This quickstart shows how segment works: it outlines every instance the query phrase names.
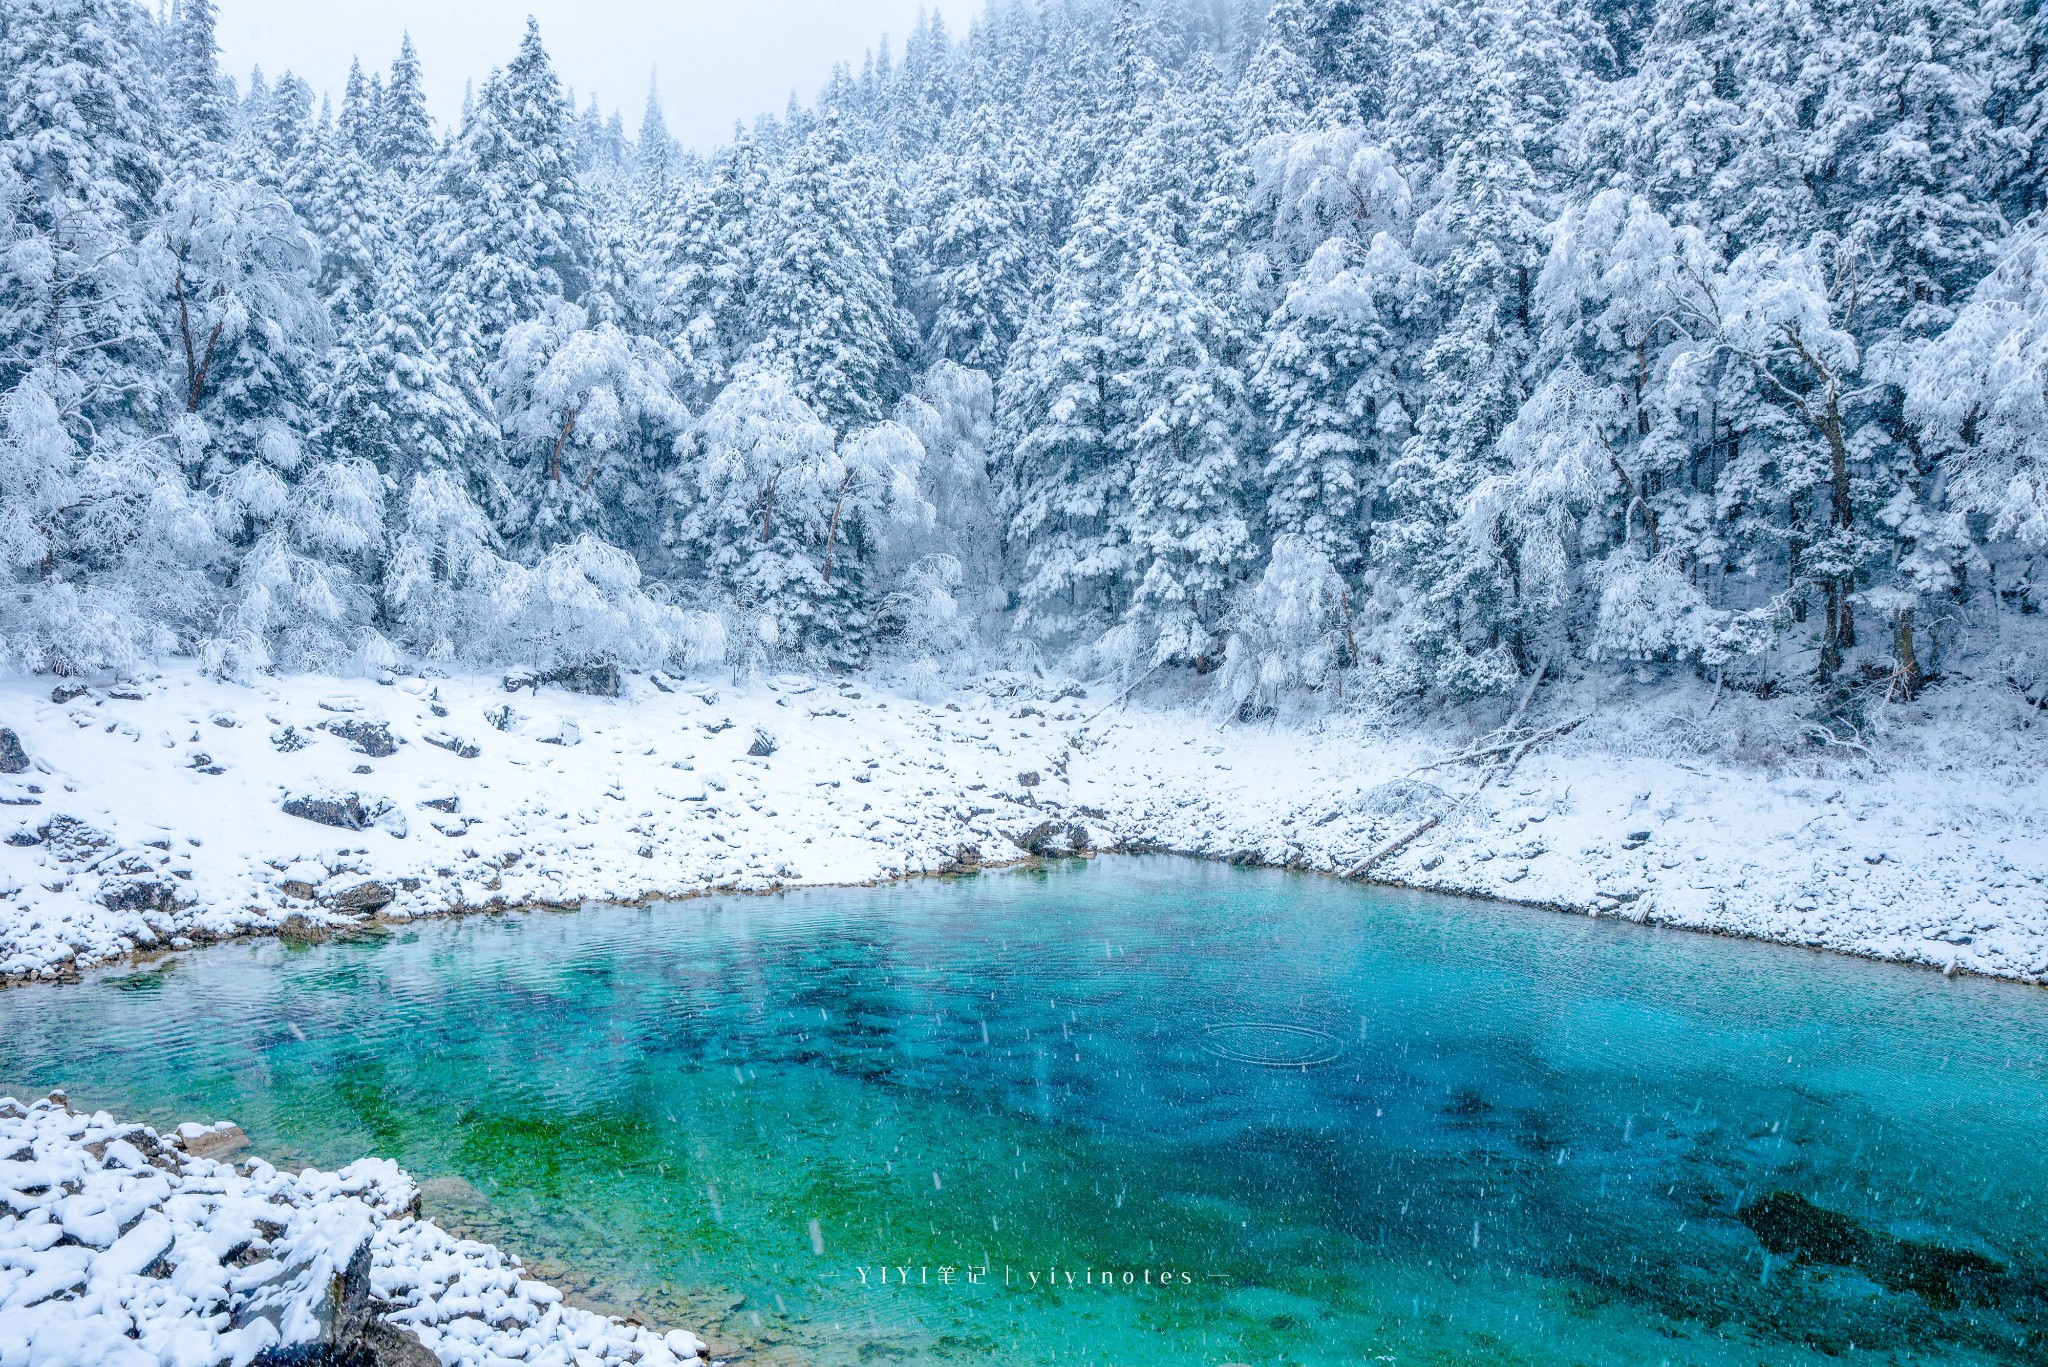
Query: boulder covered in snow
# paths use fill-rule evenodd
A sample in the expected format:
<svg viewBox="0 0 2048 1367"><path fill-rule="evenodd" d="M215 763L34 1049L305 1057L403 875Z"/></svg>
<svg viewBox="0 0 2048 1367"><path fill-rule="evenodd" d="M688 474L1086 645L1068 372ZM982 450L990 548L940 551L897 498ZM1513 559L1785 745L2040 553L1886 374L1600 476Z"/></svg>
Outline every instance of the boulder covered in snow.
<svg viewBox="0 0 2048 1367"><path fill-rule="evenodd" d="M552 685L574 693L611 698L620 697L622 690L622 675L615 663L586 663L565 666L549 670L515 670L503 675L503 687L508 692L516 692L522 689L535 693L542 685Z"/></svg>
<svg viewBox="0 0 2048 1367"><path fill-rule="evenodd" d="M482 752L479 746L459 736L444 730L427 732L421 737L427 744L446 751L464 759L472 759L480 757Z"/></svg>
<svg viewBox="0 0 2048 1367"><path fill-rule="evenodd" d="M382 882L369 880L327 895L323 900L334 911L360 915L368 915L388 905L395 899L396 893L392 887Z"/></svg>
<svg viewBox="0 0 2048 1367"><path fill-rule="evenodd" d="M325 1364L402 1367L518 1362L534 1367L682 1367L701 1362L702 1342L684 1330L664 1334L566 1305L559 1290L526 1276L518 1261L488 1245L454 1238L419 1216L419 1187L388 1160L363 1159L336 1172L281 1172L259 1158L227 1164L217 1158L246 1140L233 1124L187 1125L172 1137L101 1114L81 1115L59 1093L29 1105L0 1096L0 1362L50 1367L159 1367L164 1363Z"/></svg>
<svg viewBox="0 0 2048 1367"><path fill-rule="evenodd" d="M31 762L16 733L11 729L0 727L0 774L16 774L26 772L31 766Z"/></svg>
<svg viewBox="0 0 2048 1367"><path fill-rule="evenodd" d="M181 894L180 884L171 879L145 874L135 876L110 878L103 881L98 897L99 903L110 910L119 912L174 911L191 900Z"/></svg>
<svg viewBox="0 0 2048 1367"><path fill-rule="evenodd" d="M1090 836L1086 828L1080 824L1057 820L1048 820L1011 837L1014 843L1031 855L1042 857L1062 857L1086 852L1090 847Z"/></svg>
<svg viewBox="0 0 2048 1367"><path fill-rule="evenodd" d="M359 719L349 719L322 723L323 729L348 742L359 753L372 758L386 758L398 753L399 742L386 723Z"/></svg>
<svg viewBox="0 0 2048 1367"><path fill-rule="evenodd" d="M351 792L334 795L306 795L287 797L280 809L286 814L323 825L354 831L365 830L375 824L387 805L378 799L365 800L360 794Z"/></svg>
<svg viewBox="0 0 2048 1367"><path fill-rule="evenodd" d="M540 675L540 682L560 687L567 691L593 696L615 698L620 696L622 689L621 675L617 665L609 663L592 663L562 667Z"/></svg>

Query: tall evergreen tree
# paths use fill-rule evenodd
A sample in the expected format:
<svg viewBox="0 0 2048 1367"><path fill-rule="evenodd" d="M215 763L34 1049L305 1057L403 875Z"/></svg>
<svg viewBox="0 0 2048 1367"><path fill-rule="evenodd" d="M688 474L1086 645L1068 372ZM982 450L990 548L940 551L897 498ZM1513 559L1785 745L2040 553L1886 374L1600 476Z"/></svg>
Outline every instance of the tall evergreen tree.
<svg viewBox="0 0 2048 1367"><path fill-rule="evenodd" d="M902 365L912 343L912 326L898 306L886 248L871 198L856 177L855 157L839 116L825 117L801 145L775 190L772 226L749 303L757 358L780 366L823 417L841 427L879 419L900 391Z"/></svg>
<svg viewBox="0 0 2048 1367"><path fill-rule="evenodd" d="M485 82L456 147L441 166L431 241L435 281L444 296L462 296L458 307L474 318L485 347L492 347L517 323L539 317L551 298L579 299L588 281L591 230L575 178L568 102L542 45L537 24L531 21L513 62Z"/></svg>
<svg viewBox="0 0 2048 1367"><path fill-rule="evenodd" d="M399 54L394 61L385 91L376 139L376 160L379 167L406 180L423 170L435 152L435 142L426 105L421 66L409 35L403 35Z"/></svg>
<svg viewBox="0 0 2048 1367"><path fill-rule="evenodd" d="M219 73L217 62L216 10L213 0L181 0L172 31L170 63L167 79L170 108L176 113L180 157L191 162L205 156L210 148L216 152L228 142L234 126L234 102L231 89Z"/></svg>

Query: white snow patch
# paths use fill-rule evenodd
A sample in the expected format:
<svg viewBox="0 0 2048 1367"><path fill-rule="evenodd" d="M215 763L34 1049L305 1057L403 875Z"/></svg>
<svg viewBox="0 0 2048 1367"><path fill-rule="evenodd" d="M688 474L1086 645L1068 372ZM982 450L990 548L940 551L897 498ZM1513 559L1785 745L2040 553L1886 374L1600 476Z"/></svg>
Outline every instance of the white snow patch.
<svg viewBox="0 0 2048 1367"><path fill-rule="evenodd" d="M1816 779L1625 752L1584 732L1538 748L1475 798L1476 767L1442 762L1461 748L1440 736L1400 736L1351 718L1300 727L1232 724L1013 680L921 701L863 680L778 677L746 688L629 676L620 700L546 689L510 700L496 677L377 682L284 677L250 690L177 666L144 683L52 703L45 679L0 682L0 723L16 730L34 766L0 786L0 979L45 976L134 953L305 922L336 925L484 908L658 898L802 884L848 884L1020 859L1019 841L1060 849L1076 824L1095 848L1155 848L1343 873L1440 808L1441 824L1370 870L1378 880L1801 944L2023 980L2048 982L2048 789L2037 766L1990 777L1964 765ZM339 717L388 723L398 752L378 759L321 726ZM340 827L285 813L301 797Z"/></svg>

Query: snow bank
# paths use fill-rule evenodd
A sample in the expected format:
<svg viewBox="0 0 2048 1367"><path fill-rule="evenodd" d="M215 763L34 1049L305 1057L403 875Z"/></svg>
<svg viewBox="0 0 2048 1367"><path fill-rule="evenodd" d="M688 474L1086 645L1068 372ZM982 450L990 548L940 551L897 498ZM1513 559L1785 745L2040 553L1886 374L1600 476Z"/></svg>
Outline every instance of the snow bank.
<svg viewBox="0 0 2048 1367"><path fill-rule="evenodd" d="M0 1098L0 1367L205 1367L305 1360L316 1351L381 1350L384 1362L421 1361L421 1345L445 1364L632 1364L665 1367L701 1362L702 1342L682 1331L665 1335L564 1305L559 1291L521 1276L518 1262L488 1246L454 1238L417 1216L417 1188L393 1163L367 1158L336 1172L282 1173L258 1158L232 1165L199 1155L218 1131L188 1126L175 1136L74 1111L59 1094L30 1105Z"/></svg>
<svg viewBox="0 0 2048 1367"><path fill-rule="evenodd" d="M0 724L17 734L29 767L0 779L0 926L0 976L41 976L147 949L177 948L250 931L319 934L371 914L399 918L464 909L638 898L809 883L855 883L954 866L982 851L1021 855L1005 835L1040 820L1022 803L1019 770L1047 768L1066 738L1036 707L1023 720L946 710L852 686L789 678L738 691L628 675L616 700L498 677L389 683L284 677L253 690L177 669L147 683L80 690L42 680L0 684Z"/></svg>
<svg viewBox="0 0 2048 1367"><path fill-rule="evenodd" d="M1475 796L1481 763L1454 761L1462 741L1389 734L1352 719L1306 728L1230 724L1017 680L923 702L862 681L779 677L744 689L629 674L613 699L526 680L280 678L250 690L179 668L143 684L50 690L50 680L0 684L0 726L17 734L25 766L0 782L0 976L48 976L134 952L262 931L317 936L369 917L865 881L1001 862L1070 846L1172 850L1343 874L1433 816L1429 832L1370 867L1373 879L2048 982L2048 789L2036 764L1991 777L1962 764L1824 779L1615 753L1588 729L1539 746Z"/></svg>
<svg viewBox="0 0 2048 1367"><path fill-rule="evenodd" d="M1220 726L1157 714L1112 713L1079 739L1071 802L1099 811L1128 844L1326 872L1347 873L1437 815L1438 825L1369 869L1371 880L1767 940L2033 982L2048 982L2048 785L2038 776L1991 779L1967 765L1822 778L1611 752L1598 738L1573 734L1536 747L1501 778L1481 789L1479 765L1443 763L1459 746L1393 738L1358 723L1334 722L1320 732Z"/></svg>

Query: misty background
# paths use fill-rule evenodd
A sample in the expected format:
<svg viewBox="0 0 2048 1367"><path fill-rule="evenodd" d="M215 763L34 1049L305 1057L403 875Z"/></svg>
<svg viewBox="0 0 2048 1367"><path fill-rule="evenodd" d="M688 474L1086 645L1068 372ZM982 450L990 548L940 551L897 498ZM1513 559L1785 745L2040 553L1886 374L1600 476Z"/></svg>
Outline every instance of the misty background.
<svg viewBox="0 0 2048 1367"><path fill-rule="evenodd" d="M421 57L430 111L446 126L459 115L465 83L478 82L515 49L530 14L538 20L561 77L576 93L579 106L595 94L607 112L617 107L636 130L652 76L656 81L670 132L685 147L708 153L730 136L734 121L784 109L792 90L808 103L839 61L854 65L887 33L897 54L923 13L937 12L956 35L964 35L980 6L969 0L750 0L742 5L713 0L451 0L425 6L410 0L362 0L346 5L302 0L219 0L217 29L222 69L244 87L253 65L273 78L290 69L319 91L339 94L354 57L369 71L387 66L408 31Z"/></svg>

